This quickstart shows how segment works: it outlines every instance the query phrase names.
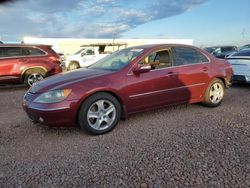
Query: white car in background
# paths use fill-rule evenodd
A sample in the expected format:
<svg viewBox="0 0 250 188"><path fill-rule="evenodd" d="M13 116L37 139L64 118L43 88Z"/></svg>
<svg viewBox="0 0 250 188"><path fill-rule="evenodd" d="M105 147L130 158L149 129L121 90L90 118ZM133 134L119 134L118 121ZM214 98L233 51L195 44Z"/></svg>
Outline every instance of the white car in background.
<svg viewBox="0 0 250 188"><path fill-rule="evenodd" d="M94 48L83 48L81 49L77 52L75 54L66 56L66 58L64 62L64 65L67 70L72 70L77 69L81 67L87 67L91 65L101 59L110 54L108 53L100 53L97 47L92 47Z"/></svg>
<svg viewBox="0 0 250 188"><path fill-rule="evenodd" d="M113 52L117 50L120 50L120 47L124 46L126 49L127 45L126 43L97 43L95 44L84 45L80 46L84 48L82 48L73 55L68 55L63 63L64 68L67 70L72 70L77 69L83 67L87 67L93 64L103 58L107 56ZM110 47L108 48L112 51L106 51L106 47Z"/></svg>
<svg viewBox="0 0 250 188"><path fill-rule="evenodd" d="M244 49L238 52L231 55L232 56L227 57L228 62L229 61L233 68L233 81L243 82L250 83L250 48L246 49Z"/></svg>

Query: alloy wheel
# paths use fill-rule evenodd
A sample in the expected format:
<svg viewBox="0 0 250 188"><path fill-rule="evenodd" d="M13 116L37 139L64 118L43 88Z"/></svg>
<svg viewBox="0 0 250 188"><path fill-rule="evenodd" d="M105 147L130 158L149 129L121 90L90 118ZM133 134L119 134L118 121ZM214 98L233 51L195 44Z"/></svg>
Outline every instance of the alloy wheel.
<svg viewBox="0 0 250 188"><path fill-rule="evenodd" d="M37 73L32 73L34 74L30 74L28 77L28 80L27 81L29 85L30 86L31 86L36 82L42 80L43 80L43 76L41 74Z"/></svg>
<svg viewBox="0 0 250 188"><path fill-rule="evenodd" d="M97 100L97 101L93 103L90 107L87 112L87 120L89 124L93 129L98 130L104 130L108 128L112 125L115 120L116 116L116 109L113 103L108 100Z"/></svg>
<svg viewBox="0 0 250 188"><path fill-rule="evenodd" d="M223 98L224 94L224 90L222 85L220 84L222 83L216 82L211 86L209 94L210 101L214 104L218 104Z"/></svg>

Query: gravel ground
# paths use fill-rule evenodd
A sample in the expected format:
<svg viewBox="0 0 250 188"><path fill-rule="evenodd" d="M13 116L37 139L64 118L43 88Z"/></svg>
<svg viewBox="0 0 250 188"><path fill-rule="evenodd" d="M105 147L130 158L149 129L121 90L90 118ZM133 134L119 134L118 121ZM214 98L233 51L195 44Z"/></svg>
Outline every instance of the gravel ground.
<svg viewBox="0 0 250 188"><path fill-rule="evenodd" d="M222 105L216 108L207 108L197 104L174 106L158 110L138 114L125 121L121 121L111 133L99 136L92 136L82 131L78 128L50 128L33 125L22 109L21 103L25 88L19 87L3 87L0 91L0 187L105 187L250 187L250 85L238 85L229 89Z"/></svg>

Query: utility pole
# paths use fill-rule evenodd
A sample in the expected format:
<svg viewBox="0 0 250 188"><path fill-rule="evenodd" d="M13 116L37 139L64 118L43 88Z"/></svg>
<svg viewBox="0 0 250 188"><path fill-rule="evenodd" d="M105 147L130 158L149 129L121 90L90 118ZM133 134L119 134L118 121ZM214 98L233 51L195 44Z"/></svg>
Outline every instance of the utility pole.
<svg viewBox="0 0 250 188"><path fill-rule="evenodd" d="M245 34L246 30L247 29L243 28L241 33L242 37L242 41L245 42Z"/></svg>
<svg viewBox="0 0 250 188"><path fill-rule="evenodd" d="M113 51L114 53L114 48L115 36L115 31L113 31Z"/></svg>

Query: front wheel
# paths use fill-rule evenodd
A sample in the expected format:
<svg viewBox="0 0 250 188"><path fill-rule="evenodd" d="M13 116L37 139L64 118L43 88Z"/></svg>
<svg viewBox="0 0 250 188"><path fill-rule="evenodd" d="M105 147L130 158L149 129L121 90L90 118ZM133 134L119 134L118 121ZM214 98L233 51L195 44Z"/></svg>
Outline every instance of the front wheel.
<svg viewBox="0 0 250 188"><path fill-rule="evenodd" d="M78 122L81 128L86 130L94 134L101 134L106 133L112 130L117 124L120 119L121 113L121 106L118 100L113 96L107 93L101 92L95 94L91 96L82 104L78 114Z"/></svg>
<svg viewBox="0 0 250 188"><path fill-rule="evenodd" d="M80 66L78 62L76 61L71 61L68 67L68 71L70 71L80 68Z"/></svg>
<svg viewBox="0 0 250 188"><path fill-rule="evenodd" d="M216 107L220 105L224 97L225 91L225 86L221 79L214 79L209 85L206 91L204 99L203 104L210 107Z"/></svg>

